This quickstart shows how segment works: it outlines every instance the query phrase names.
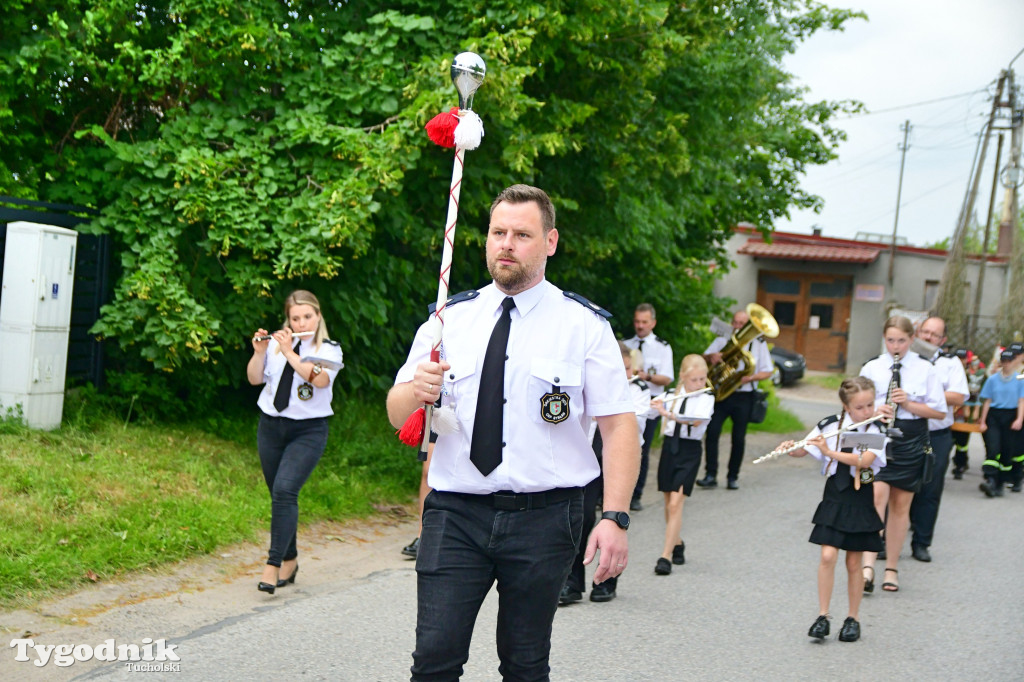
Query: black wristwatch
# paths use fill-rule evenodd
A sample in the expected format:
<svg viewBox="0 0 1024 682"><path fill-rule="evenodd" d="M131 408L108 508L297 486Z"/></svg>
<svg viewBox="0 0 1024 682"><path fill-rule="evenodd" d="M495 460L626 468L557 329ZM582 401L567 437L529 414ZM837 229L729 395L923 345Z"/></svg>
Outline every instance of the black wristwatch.
<svg viewBox="0 0 1024 682"><path fill-rule="evenodd" d="M609 519L615 522L621 529L626 530L628 529L630 522L630 516L624 511L605 511L602 515L601 520Z"/></svg>

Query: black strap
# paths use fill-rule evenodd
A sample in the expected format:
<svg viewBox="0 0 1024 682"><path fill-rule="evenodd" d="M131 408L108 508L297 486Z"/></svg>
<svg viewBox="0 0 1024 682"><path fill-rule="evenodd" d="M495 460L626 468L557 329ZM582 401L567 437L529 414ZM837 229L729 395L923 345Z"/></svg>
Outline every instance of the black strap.
<svg viewBox="0 0 1024 682"><path fill-rule="evenodd" d="M511 320L511 311L515 306L514 298L506 297L502 303L502 313L494 327L487 346L479 381L478 398L471 444L470 460L484 476L489 475L502 461L504 381L507 344L509 339Z"/></svg>
<svg viewBox="0 0 1024 682"><path fill-rule="evenodd" d="M284 411L287 407L290 399L294 373L294 369L290 363L286 359L286 364L283 370L275 395L273 403L275 408L279 413ZM301 339L295 342L294 352L298 354L301 343Z"/></svg>

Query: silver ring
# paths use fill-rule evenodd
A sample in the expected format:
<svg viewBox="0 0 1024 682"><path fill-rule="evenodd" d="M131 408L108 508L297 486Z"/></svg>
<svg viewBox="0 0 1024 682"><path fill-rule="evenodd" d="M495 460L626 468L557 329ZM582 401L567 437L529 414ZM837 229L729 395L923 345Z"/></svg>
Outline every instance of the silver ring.
<svg viewBox="0 0 1024 682"><path fill-rule="evenodd" d="M616 567L624 567L625 564L616 564Z"/></svg>
<svg viewBox="0 0 1024 682"><path fill-rule="evenodd" d="M433 391L434 388L432 384L427 384L428 388L428 392L433 392Z"/></svg>

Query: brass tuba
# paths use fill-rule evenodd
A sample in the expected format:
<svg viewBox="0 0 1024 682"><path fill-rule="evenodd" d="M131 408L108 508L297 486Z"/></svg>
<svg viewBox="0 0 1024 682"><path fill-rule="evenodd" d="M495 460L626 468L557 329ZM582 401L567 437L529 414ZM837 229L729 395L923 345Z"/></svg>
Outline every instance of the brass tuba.
<svg viewBox="0 0 1024 682"><path fill-rule="evenodd" d="M773 316L763 307L755 303L750 303L745 307L750 320L739 330L734 332L727 343L720 352L722 356L722 361L709 369L708 380L714 390L716 401L721 401L730 395L740 386L742 377L754 373L755 363L751 354L744 347L758 336L773 338L779 335L779 327Z"/></svg>

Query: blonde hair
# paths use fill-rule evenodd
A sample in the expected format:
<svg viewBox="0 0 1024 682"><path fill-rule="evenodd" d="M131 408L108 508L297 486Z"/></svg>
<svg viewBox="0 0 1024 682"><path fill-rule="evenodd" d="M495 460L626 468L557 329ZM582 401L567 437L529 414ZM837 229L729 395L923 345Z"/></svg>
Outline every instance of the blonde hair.
<svg viewBox="0 0 1024 682"><path fill-rule="evenodd" d="M316 331L312 340L315 349L318 350L324 341L329 338L325 322L324 322L319 302L316 296L310 292L305 290L295 290L285 299L284 306L284 327L288 327L288 318L291 308L297 305L310 305L320 317Z"/></svg>
<svg viewBox="0 0 1024 682"><path fill-rule="evenodd" d="M910 337L914 337L914 328L912 323L907 317L901 316L893 316L887 319L883 327L883 336L888 329L893 328L897 329L905 333Z"/></svg>
<svg viewBox="0 0 1024 682"><path fill-rule="evenodd" d="M707 371L708 367L704 357L698 354L689 354L684 356L680 365L680 377L691 370L697 368Z"/></svg>

